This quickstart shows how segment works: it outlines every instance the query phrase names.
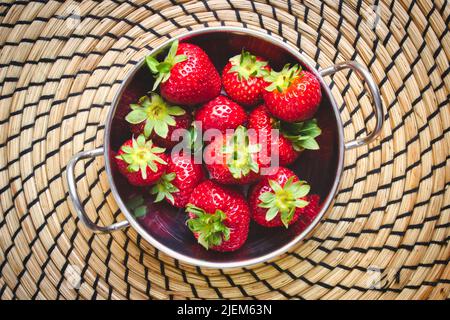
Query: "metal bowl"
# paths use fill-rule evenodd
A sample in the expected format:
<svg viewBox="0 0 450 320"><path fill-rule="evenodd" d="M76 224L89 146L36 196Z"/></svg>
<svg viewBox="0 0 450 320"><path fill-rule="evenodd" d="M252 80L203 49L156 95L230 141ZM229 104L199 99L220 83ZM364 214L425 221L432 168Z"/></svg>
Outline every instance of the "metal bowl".
<svg viewBox="0 0 450 320"><path fill-rule="evenodd" d="M283 253L303 239L315 227L326 211L330 208L341 178L345 150L367 144L377 136L381 129L384 117L379 90L367 69L356 62L346 62L318 71L312 67L298 49L269 35L248 29L233 27L216 27L192 31L177 37L181 42L186 41L199 45L207 52L220 73L230 57L239 53L244 48L269 60L274 69L280 69L286 62L297 63L317 76L322 86L322 101L316 116L323 133L318 139L320 150L303 152L292 168L301 179L309 182L312 187L312 193L319 194L322 200L321 212L306 228L304 223L297 223L286 230L282 228L276 229L264 228L252 222L248 239L242 248L232 253L220 253L205 249L198 244L192 234L185 225L186 215L184 211L163 203L154 204L150 195L143 193L150 212L143 218L136 219L125 206L126 202L137 194L136 188L131 188L115 169L112 159L113 154L130 135L126 130L115 130L123 124L117 116L119 103L123 93L129 88L143 82L148 84L148 90L152 87L153 79L143 60L131 70L114 98L106 123L103 148L80 152L73 157L67 167L67 176L70 196L80 220L94 232L107 233L130 226L134 228L144 239L157 248L175 258L197 266L219 268L242 267L266 261ZM364 80L373 98L376 123L375 129L367 137L346 143L343 138L343 127L336 102L323 78L343 69L352 69ZM75 165L79 160L103 155L112 193L126 219L109 226L100 226L91 221L87 215L77 193L74 172ZM176 38L172 38L153 50L151 54L158 55L164 53Z"/></svg>

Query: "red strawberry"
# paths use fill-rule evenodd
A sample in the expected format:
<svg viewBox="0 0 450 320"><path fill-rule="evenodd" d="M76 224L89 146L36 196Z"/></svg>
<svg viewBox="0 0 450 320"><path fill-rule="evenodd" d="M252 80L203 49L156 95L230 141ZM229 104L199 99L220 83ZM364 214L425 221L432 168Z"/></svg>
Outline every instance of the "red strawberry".
<svg viewBox="0 0 450 320"><path fill-rule="evenodd" d="M161 95L167 100L173 103L189 106L200 104L208 101L219 95L221 88L221 81L220 76L206 53L199 47L195 45L187 43L180 43L180 45L177 40L173 42L168 54L163 62L158 62L155 58L148 56L146 61L152 73L156 74L157 76L153 89L154 90L161 84L160 89Z"/></svg>
<svg viewBox="0 0 450 320"><path fill-rule="evenodd" d="M268 227L276 227L284 225L286 228L297 221L304 207L308 205L305 197L311 188L304 182L299 180L297 176L290 170L286 168L280 167L274 173L263 177L259 183L254 186L250 192L249 201L252 217L258 224Z"/></svg>
<svg viewBox="0 0 450 320"><path fill-rule="evenodd" d="M194 234L200 244L207 249L224 252L237 250L244 244L247 238L249 229L250 217L249 208L245 199L240 193L220 186L212 181L207 180L196 187L192 193L188 204L186 210L189 214L188 227Z"/></svg>
<svg viewBox="0 0 450 320"><path fill-rule="evenodd" d="M203 169L201 164L195 164L192 155L176 154L172 154L169 160L166 172L152 188L151 193L157 195L155 201L158 202L164 199L164 198L175 206L180 208L185 207L189 200L189 198L195 187L205 179Z"/></svg>
<svg viewBox="0 0 450 320"><path fill-rule="evenodd" d="M255 56L246 51L242 51L240 55L235 56L231 58L225 67L222 74L222 80L224 89L230 98L242 105L248 107L254 106L260 102L262 98L262 92L269 84L262 78L269 73L270 68L264 60L260 57Z"/></svg>
<svg viewBox="0 0 450 320"><path fill-rule="evenodd" d="M168 158L166 154L164 154L165 149L153 145L152 140L146 141L144 136L140 135L137 139L131 139L125 142L120 149L115 157L117 166L119 170L127 179L129 183L135 186L148 186L156 182L166 170Z"/></svg>
<svg viewBox="0 0 450 320"><path fill-rule="evenodd" d="M195 115L195 120L201 122L203 132L210 129L217 129L224 133L225 133L227 129L236 129L240 125L247 123L247 115L245 111L242 107L225 96L221 95L207 103L199 109L197 111Z"/></svg>
<svg viewBox="0 0 450 320"><path fill-rule="evenodd" d="M156 93L151 93L151 96L144 96L140 98L137 104L130 104L131 112L129 112L125 119L131 124L131 131L136 135L144 134L148 138L150 138L166 148L171 148L179 142L177 141L172 141L172 134L177 129L188 129L192 121L192 117L187 111L180 107L171 105L165 101Z"/></svg>
<svg viewBox="0 0 450 320"><path fill-rule="evenodd" d="M311 73L307 71L302 71L301 67L295 65L291 68L287 65L279 72L271 71L270 75L265 77L265 80L270 83L263 93L263 99L270 113L275 117L288 122L294 122L303 121L312 118L317 110L321 99L321 87L317 78Z"/></svg>
<svg viewBox="0 0 450 320"><path fill-rule="evenodd" d="M245 184L254 182L259 178L260 166L258 157L260 146L255 143L255 137L249 137L245 127L239 126L233 133L229 133L215 138L215 140L208 145L204 153L204 160L210 175L211 179L224 184Z"/></svg>
<svg viewBox="0 0 450 320"><path fill-rule="evenodd" d="M320 198L318 195L315 194L306 196L306 201L310 202L309 203L306 207L299 209L301 210L299 222L300 226L305 227L306 227L311 224L311 223L316 217L319 213L321 208L320 205Z"/></svg>
<svg viewBox="0 0 450 320"><path fill-rule="evenodd" d="M279 165L286 166L294 162L302 151L305 149L317 150L319 147L315 139L322 132L317 125L317 121L314 119L303 122L295 123L285 123L271 117L264 105L260 105L249 114L248 129L254 129L258 135L258 143L267 143L267 157L274 157L278 155ZM276 132L271 130L278 130L278 138L271 136ZM275 151L275 154L271 155L271 151Z"/></svg>

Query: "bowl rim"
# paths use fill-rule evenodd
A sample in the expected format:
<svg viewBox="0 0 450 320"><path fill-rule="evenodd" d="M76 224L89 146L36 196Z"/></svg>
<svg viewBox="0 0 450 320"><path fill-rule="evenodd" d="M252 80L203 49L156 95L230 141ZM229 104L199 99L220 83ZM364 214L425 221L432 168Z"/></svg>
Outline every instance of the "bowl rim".
<svg viewBox="0 0 450 320"><path fill-rule="evenodd" d="M111 127L117 106L124 90L145 63L145 57L128 71L114 97L112 101L105 125L104 138L104 149L103 154L105 163L105 167L111 191L120 209L132 227L148 242L153 246L175 259L185 262L191 265L202 267L226 269L231 268L241 268L267 261L283 254L302 240L314 229L331 206L337 191L343 171L344 155L344 139L343 126L338 107L330 89L317 69L311 66L308 60L315 61L301 52L299 48L281 40L273 35L251 29L247 29L242 27L226 26L218 26L189 31L168 39L150 51L149 55L156 53L170 45L173 41L209 33L234 33L243 34L262 39L282 48L287 51L308 68L318 78L322 88L330 101L337 123L338 143L338 160L335 179L327 196L324 201L320 212L308 227L283 246L273 251L255 258L232 262L213 262L200 259L182 254L166 246L154 238L151 234L147 232L128 210L119 193L114 181L109 154L111 141Z"/></svg>

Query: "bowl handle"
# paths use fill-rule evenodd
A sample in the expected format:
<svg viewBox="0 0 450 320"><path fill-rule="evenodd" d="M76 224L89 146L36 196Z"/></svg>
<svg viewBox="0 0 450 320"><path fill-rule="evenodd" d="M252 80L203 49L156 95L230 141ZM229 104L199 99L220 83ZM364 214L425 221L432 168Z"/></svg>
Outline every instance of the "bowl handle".
<svg viewBox="0 0 450 320"><path fill-rule="evenodd" d="M357 73L359 77L363 78L367 84L373 98L375 112L376 124L375 129L369 134L365 137L345 143L345 149L351 149L367 144L371 142L378 136L381 131L383 125L384 119L384 113L382 105L381 97L379 89L368 69L359 63L354 61L350 61L342 63L320 70L320 75L324 77L325 76L331 75L341 70L347 69L351 69Z"/></svg>
<svg viewBox="0 0 450 320"><path fill-rule="evenodd" d="M77 191L75 175L74 170L77 162L83 159L100 156L104 153L104 148L99 148L93 150L83 151L74 155L68 164L66 174L68 184L69 192L70 197L73 203L78 216L81 221L91 230L96 233L109 233L125 227L129 227L129 222L126 220L118 222L108 226L100 226L96 224L89 218L84 209L84 207L79 198Z"/></svg>

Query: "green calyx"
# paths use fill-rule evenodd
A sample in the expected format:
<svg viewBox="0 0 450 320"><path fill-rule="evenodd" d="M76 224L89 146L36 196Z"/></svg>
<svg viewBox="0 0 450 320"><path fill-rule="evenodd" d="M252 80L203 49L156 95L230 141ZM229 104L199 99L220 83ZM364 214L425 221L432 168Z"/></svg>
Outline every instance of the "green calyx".
<svg viewBox="0 0 450 320"><path fill-rule="evenodd" d="M173 171L172 173L164 174L155 185L151 188L150 193L157 196L156 197L154 201L155 202L159 202L163 200L165 198L173 204L174 204L174 198L172 194L172 193L180 191L179 190L179 189L175 187L172 183L176 176L176 175Z"/></svg>
<svg viewBox="0 0 450 320"><path fill-rule="evenodd" d="M273 191L266 192L260 195L258 199L262 202L258 206L262 208L268 209L265 217L267 221L272 221L279 213L283 225L287 228L294 215L297 208L302 208L309 204L303 198L310 192L310 186L303 181L292 182L294 177L290 177L286 182L283 187L274 180L269 179L269 184Z"/></svg>
<svg viewBox="0 0 450 320"><path fill-rule="evenodd" d="M239 126L231 137L227 139L226 145L224 147L223 152L226 156L226 164L233 177L237 179L247 176L252 171L258 174L259 170L259 166L254 156L260 151L260 144L251 144L246 128L242 126Z"/></svg>
<svg viewBox="0 0 450 320"><path fill-rule="evenodd" d="M228 241L230 238L230 230L224 223L227 217L223 211L216 209L215 213L213 214L206 213L203 209L197 207L191 204L187 204L186 211L196 216L187 220L187 225L192 232L198 234L198 243L207 249L222 244L223 240Z"/></svg>
<svg viewBox="0 0 450 320"><path fill-rule="evenodd" d="M313 119L305 121L294 123L280 123L280 130L284 137L285 137L292 142L295 151L301 151L305 149L314 150L319 150L319 145L315 138L321 134L321 130L317 124L317 119Z"/></svg>
<svg viewBox="0 0 450 320"><path fill-rule="evenodd" d="M166 82L170 77L170 72L174 65L181 62L187 60L187 55L176 55L177 50L178 48L179 40L173 41L168 53L164 61L160 62L150 55L146 57L146 62L151 72L155 75L156 79L152 90L156 90L160 83Z"/></svg>
<svg viewBox="0 0 450 320"><path fill-rule="evenodd" d="M130 199L126 204L127 208L132 212L135 218L139 218L144 217L147 213L147 206L145 205L145 201L142 195L138 195Z"/></svg>
<svg viewBox="0 0 450 320"><path fill-rule="evenodd" d="M228 60L231 62L232 66L228 72L231 73L236 72L239 80L243 79L247 80L251 77L255 77L260 78L268 75L268 71L264 67L268 64L267 61L263 61L257 60L256 56L252 55L250 52L242 50L242 53L231 58Z"/></svg>
<svg viewBox="0 0 450 320"><path fill-rule="evenodd" d="M176 126L176 121L174 116L179 116L185 114L185 110L178 106L173 106L164 101L162 97L156 93L151 93L150 97L148 96L144 96L139 99L138 104L131 104L130 106L132 110L126 117L126 121L132 124L138 124L145 121L144 132L145 137L149 138L153 131L159 136L163 138L167 137L169 126Z"/></svg>
<svg viewBox="0 0 450 320"><path fill-rule="evenodd" d="M147 166L154 172L158 171L157 170L157 163L164 164L168 164L164 160L157 155L162 153L166 150L163 148L153 146L152 140L146 141L144 135L140 135L136 140L133 136L132 142L132 146L122 146L121 150L124 152L116 157L122 160L128 164L127 168L129 172L136 172L141 171L142 177L143 179L147 179Z"/></svg>
<svg viewBox="0 0 450 320"><path fill-rule="evenodd" d="M284 91L291 86L294 81L302 76L302 71L301 67L297 64L291 67L290 68L290 64L286 64L280 72L277 72L273 70L263 79L267 82L271 84L264 89L270 92L274 91L276 88L280 92Z"/></svg>

